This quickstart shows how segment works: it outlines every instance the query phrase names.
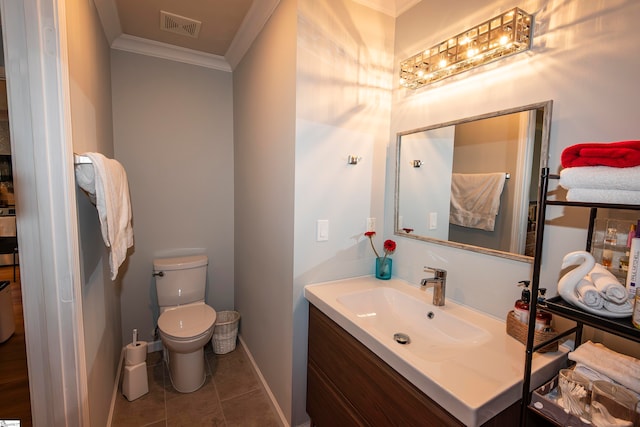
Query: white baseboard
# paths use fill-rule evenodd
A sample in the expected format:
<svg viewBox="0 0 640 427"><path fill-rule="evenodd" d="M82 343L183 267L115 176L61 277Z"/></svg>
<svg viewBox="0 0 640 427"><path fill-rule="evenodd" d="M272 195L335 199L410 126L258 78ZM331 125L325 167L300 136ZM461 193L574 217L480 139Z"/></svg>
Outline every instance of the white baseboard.
<svg viewBox="0 0 640 427"><path fill-rule="evenodd" d="M281 426L286 427L290 427L290 426L285 416L277 402L266 381L256 363L255 360L241 336L238 336L239 341L245 350L254 369L257 374L262 385L268 397L273 408L279 417Z"/></svg>
<svg viewBox="0 0 640 427"><path fill-rule="evenodd" d="M112 396L109 413L106 425L109 427L111 427L115 406L115 404L119 387L119 381L121 374L126 349L126 345L121 351L120 359L116 373L116 377L114 381L114 384Z"/></svg>

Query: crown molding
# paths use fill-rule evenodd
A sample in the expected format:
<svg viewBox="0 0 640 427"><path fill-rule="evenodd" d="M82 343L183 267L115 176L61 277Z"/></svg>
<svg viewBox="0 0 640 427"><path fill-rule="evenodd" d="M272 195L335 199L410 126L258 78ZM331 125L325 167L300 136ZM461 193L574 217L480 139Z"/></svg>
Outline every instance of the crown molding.
<svg viewBox="0 0 640 427"><path fill-rule="evenodd" d="M378 11L395 18L409 9L413 6L422 0L397 0L393 1L385 0L354 0L354 1L370 8Z"/></svg>
<svg viewBox="0 0 640 427"><path fill-rule="evenodd" d="M111 46L112 49L120 50L149 56L176 61L199 66L228 72L232 71L231 67L224 57L159 42L134 36L123 34L115 39Z"/></svg>
<svg viewBox="0 0 640 427"><path fill-rule="evenodd" d="M262 0L253 2L231 44L225 55L226 61L230 64L231 68L235 68L240 62L251 46L253 42L262 30L264 26L278 5L281 0Z"/></svg>
<svg viewBox="0 0 640 427"><path fill-rule="evenodd" d="M421 2L423 0L396 0L396 13L393 17L397 17L408 10L412 7Z"/></svg>
<svg viewBox="0 0 640 427"><path fill-rule="evenodd" d="M99 18L102 25L103 31L110 45L122 34L122 30L116 5L114 0L94 0L94 4L98 13Z"/></svg>

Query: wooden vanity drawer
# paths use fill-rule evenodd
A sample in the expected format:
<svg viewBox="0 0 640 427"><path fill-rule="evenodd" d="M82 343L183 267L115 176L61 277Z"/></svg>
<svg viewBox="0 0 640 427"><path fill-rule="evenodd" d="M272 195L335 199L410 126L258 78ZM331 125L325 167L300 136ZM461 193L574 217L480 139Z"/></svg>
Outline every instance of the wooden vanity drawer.
<svg viewBox="0 0 640 427"><path fill-rule="evenodd" d="M351 425L392 426L463 426L463 424L394 370L381 359L312 305L309 307L309 346L307 411L314 422L320 427L331 424L324 424L319 420L327 418L327 408L336 406L350 412L349 416L360 421ZM327 403L324 399L345 400L340 403ZM320 383L326 388L321 392L315 389ZM333 425L343 425L337 420L333 420Z"/></svg>

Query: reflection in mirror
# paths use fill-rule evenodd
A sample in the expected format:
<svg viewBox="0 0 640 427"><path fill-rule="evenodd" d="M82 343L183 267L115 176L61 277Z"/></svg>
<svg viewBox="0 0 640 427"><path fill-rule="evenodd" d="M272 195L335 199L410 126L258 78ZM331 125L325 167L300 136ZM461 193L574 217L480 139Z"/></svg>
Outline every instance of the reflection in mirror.
<svg viewBox="0 0 640 427"><path fill-rule="evenodd" d="M549 134L552 100L398 133L396 165L395 234L518 260L531 261L535 244L536 210L540 170L547 165Z"/></svg>

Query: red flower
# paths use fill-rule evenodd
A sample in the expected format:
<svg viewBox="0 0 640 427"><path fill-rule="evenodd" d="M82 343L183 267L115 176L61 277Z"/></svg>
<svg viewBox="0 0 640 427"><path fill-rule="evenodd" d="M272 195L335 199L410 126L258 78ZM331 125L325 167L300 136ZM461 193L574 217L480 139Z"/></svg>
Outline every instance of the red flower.
<svg viewBox="0 0 640 427"><path fill-rule="evenodd" d="M384 243L384 250L386 254L389 254L394 252L396 248L396 243L392 240L386 240Z"/></svg>
<svg viewBox="0 0 640 427"><path fill-rule="evenodd" d="M384 258L385 258L396 250L396 242L389 239L385 241L383 246L384 250ZM369 238L372 248L377 258L380 257L373 244L373 237L376 233L373 231L368 231L363 234Z"/></svg>

